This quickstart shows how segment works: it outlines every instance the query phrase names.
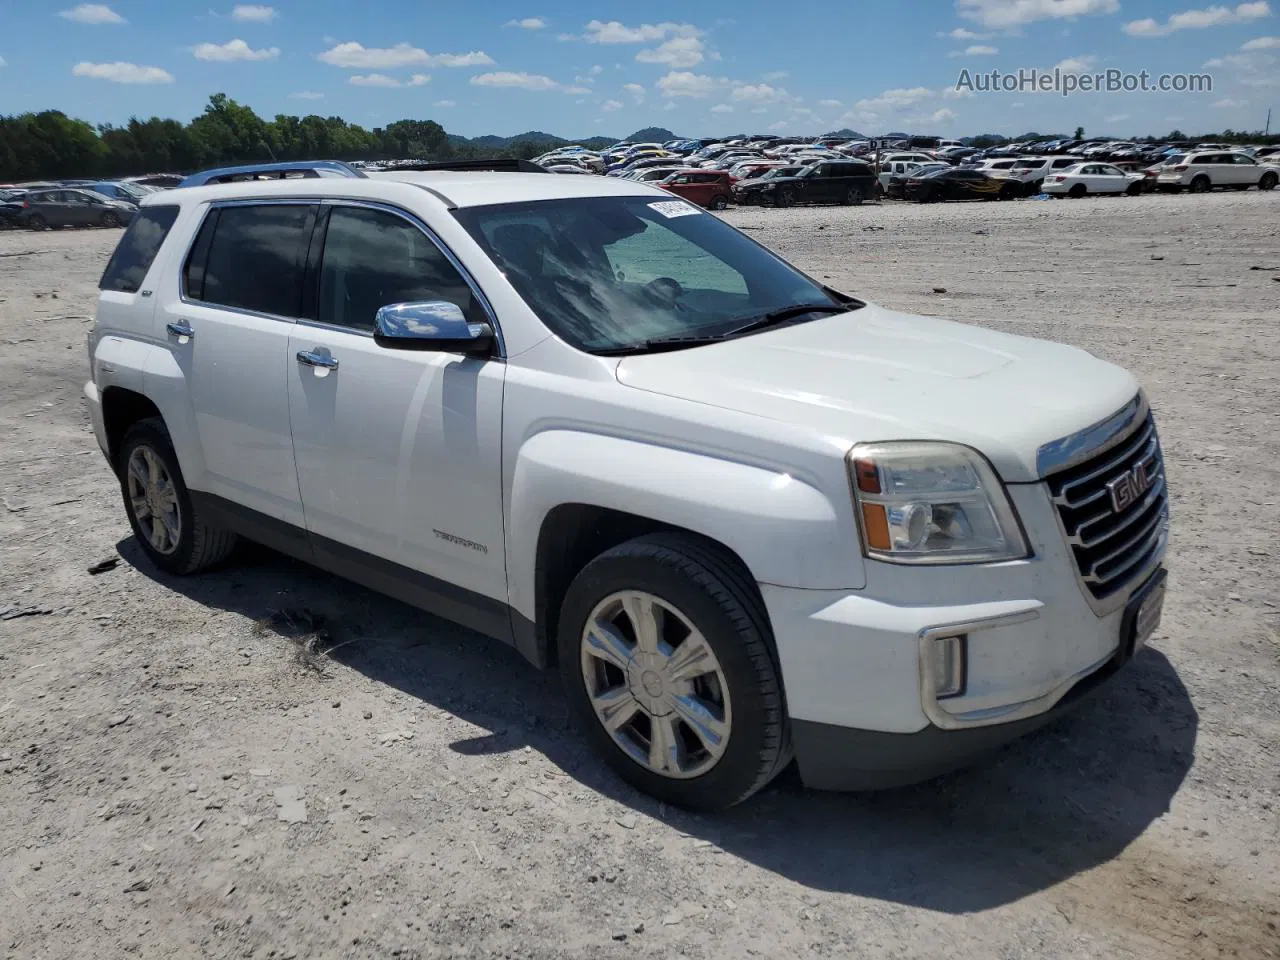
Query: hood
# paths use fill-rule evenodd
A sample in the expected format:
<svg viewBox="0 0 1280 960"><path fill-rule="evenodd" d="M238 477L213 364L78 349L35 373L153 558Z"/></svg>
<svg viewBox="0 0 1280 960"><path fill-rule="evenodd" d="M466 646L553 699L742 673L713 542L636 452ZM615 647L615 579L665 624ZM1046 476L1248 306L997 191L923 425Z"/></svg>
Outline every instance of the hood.
<svg viewBox="0 0 1280 960"><path fill-rule="evenodd" d="M940 319L897 313L869 304L860 310L702 347L623 358L616 369L617 379L626 386L783 422L828 435L843 450L857 442L932 439L968 444L985 454L1007 482L1037 480L1036 453L1041 445L1067 436L1115 413L1139 391L1133 375L1080 349Z"/></svg>

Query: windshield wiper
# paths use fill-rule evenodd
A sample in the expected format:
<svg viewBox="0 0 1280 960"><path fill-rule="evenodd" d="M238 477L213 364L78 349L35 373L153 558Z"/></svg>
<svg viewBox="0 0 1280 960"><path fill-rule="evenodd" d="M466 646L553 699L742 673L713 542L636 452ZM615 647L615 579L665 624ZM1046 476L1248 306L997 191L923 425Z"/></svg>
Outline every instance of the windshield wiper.
<svg viewBox="0 0 1280 960"><path fill-rule="evenodd" d="M782 323L792 318L811 313L843 313L852 310L853 306L828 303L818 304L795 305L772 311L724 332L713 334L680 335L646 340L622 346L591 351L596 355L603 356L617 356L668 351L720 342Z"/></svg>

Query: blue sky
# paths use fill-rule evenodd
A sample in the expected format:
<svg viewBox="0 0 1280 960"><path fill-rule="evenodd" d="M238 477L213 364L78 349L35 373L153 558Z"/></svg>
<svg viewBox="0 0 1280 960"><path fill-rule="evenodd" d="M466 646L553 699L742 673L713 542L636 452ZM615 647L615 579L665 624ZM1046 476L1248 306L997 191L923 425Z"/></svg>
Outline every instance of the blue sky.
<svg viewBox="0 0 1280 960"><path fill-rule="evenodd" d="M52 108L99 123L153 115L190 119L214 92L224 92L264 115L320 113L375 127L405 117L437 120L453 133L510 135L535 128L571 138L625 134L653 124L691 136L738 131L813 133L846 126L871 134L895 130L946 135L1071 130L1128 135L1262 128L1268 107L1280 105L1280 14L1265 1L1195 6L1149 0L915 0L884 4L821 0L800 6L766 0L592 4L589 15L569 0L535 0L437 3L426 0L271 0L250 4L141 0L80 4L67 0L8 0L0 41L0 114ZM1212 74L1212 93L979 93L956 95L959 73L1055 68L1073 75L1103 71Z"/></svg>

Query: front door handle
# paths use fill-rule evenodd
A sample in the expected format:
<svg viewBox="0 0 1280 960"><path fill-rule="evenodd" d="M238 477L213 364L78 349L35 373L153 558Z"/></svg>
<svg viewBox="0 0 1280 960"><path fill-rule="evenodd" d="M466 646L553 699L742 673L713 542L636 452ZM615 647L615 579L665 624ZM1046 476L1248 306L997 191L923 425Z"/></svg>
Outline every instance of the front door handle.
<svg viewBox="0 0 1280 960"><path fill-rule="evenodd" d="M311 351L299 351L296 356L297 361L306 366L321 368L328 370L336 370L340 364L337 359L329 355L321 354Z"/></svg>
<svg viewBox="0 0 1280 960"><path fill-rule="evenodd" d="M166 327L167 333L178 339L179 343L185 343L194 338L195 331L184 319L172 322L167 322Z"/></svg>

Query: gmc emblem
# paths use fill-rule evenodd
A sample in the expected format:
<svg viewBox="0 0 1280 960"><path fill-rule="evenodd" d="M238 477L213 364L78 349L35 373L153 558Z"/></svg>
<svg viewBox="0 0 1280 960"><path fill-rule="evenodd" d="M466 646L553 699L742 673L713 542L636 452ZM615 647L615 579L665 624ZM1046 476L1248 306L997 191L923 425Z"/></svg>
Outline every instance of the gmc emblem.
<svg viewBox="0 0 1280 960"><path fill-rule="evenodd" d="M1124 472L1107 483L1106 487L1109 492L1114 511L1119 514L1135 502L1154 484L1156 477L1148 473L1148 465L1145 461L1137 463L1130 471Z"/></svg>

